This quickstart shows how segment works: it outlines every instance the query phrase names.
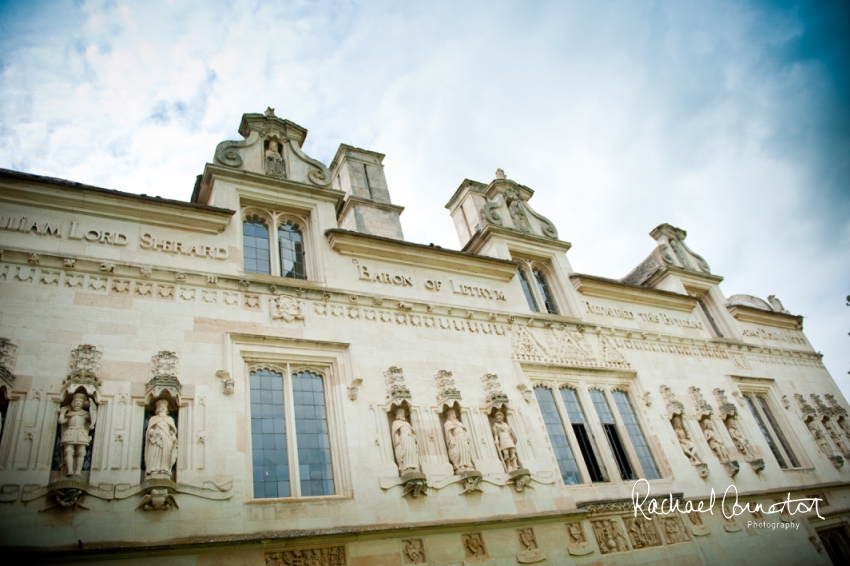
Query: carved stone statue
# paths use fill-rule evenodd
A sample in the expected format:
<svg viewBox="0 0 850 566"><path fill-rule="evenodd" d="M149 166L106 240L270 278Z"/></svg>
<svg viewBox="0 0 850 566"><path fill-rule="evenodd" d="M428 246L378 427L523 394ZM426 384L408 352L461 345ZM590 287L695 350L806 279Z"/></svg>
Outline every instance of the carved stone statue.
<svg viewBox="0 0 850 566"><path fill-rule="evenodd" d="M449 409L444 427L449 458L453 466L455 473L462 473L468 471L475 470L471 460L471 449L469 436L466 428L458 418L455 409Z"/></svg>
<svg viewBox="0 0 850 566"><path fill-rule="evenodd" d="M521 466L516 453L516 437L512 429L505 420L505 415L500 410L495 415L496 424L493 425L492 430L495 442L501 456L502 461L506 471L511 472L520 468Z"/></svg>
<svg viewBox="0 0 850 566"><path fill-rule="evenodd" d="M399 470L400 475L404 475L407 471L420 471L420 466L418 450L418 440L414 430L407 420L404 407L396 409L396 418L392 426L392 438L395 456Z"/></svg>
<svg viewBox="0 0 850 566"><path fill-rule="evenodd" d="M513 189L509 189L505 193L504 197L507 204L509 212L513 221L515 229L523 232L530 233L531 231L531 227L520 196L519 192Z"/></svg>
<svg viewBox="0 0 850 566"><path fill-rule="evenodd" d="M719 439L711 421L710 418L705 418L701 423L704 436L710 448L720 461L723 462L727 460L725 448Z"/></svg>
<svg viewBox="0 0 850 566"><path fill-rule="evenodd" d="M177 459L177 450L178 446L177 429L173 419L168 414L168 400L160 399L155 404L156 414L150 418L145 436L145 473L146 479L156 478L161 479L172 479L172 469Z"/></svg>
<svg viewBox="0 0 850 566"><path fill-rule="evenodd" d="M91 440L88 432L95 429L97 418L97 406L85 393L75 393L72 398L70 405L60 408L58 421L61 426L61 435L60 444L62 448L64 468L67 476L81 476L86 450Z"/></svg>
<svg viewBox="0 0 850 566"><path fill-rule="evenodd" d="M826 428L828 434L839 451L845 455L850 455L850 449L847 445L843 436L832 421L828 418L823 420L824 427Z"/></svg>
<svg viewBox="0 0 850 566"><path fill-rule="evenodd" d="M736 447L740 453L746 457L751 457L752 453L747 439L742 434L739 429L736 421L733 416L726 419L726 427Z"/></svg>
<svg viewBox="0 0 850 566"><path fill-rule="evenodd" d="M266 174L273 177L284 178L286 177L285 166L277 141L273 139L269 141L268 148L265 153L265 170Z"/></svg>
<svg viewBox="0 0 850 566"><path fill-rule="evenodd" d="M680 417L676 414L671 421L671 423L684 453L694 465L702 463L696 453L694 444L690 439L688 434L684 427Z"/></svg>
<svg viewBox="0 0 850 566"><path fill-rule="evenodd" d="M822 453L828 456L832 456L832 451L829 445L829 443L825 436L818 426L816 421L812 418L805 422L805 423Z"/></svg>

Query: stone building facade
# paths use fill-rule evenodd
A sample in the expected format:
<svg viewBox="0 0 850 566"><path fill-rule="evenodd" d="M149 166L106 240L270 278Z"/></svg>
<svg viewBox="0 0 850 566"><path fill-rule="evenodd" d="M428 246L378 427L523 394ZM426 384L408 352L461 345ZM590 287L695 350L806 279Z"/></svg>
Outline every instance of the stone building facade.
<svg viewBox="0 0 850 566"><path fill-rule="evenodd" d="M802 316L790 314L775 297L725 296L707 261L687 246L685 230L664 224L650 232L658 247L630 273L618 281L574 272L566 256L570 248L551 221L531 207L533 191L498 172L489 184L464 180L447 203L463 250L404 242L400 206L391 202L380 154L342 144L329 167L302 152L307 130L268 111L242 116L241 140L221 142L186 202L135 195L11 171L0 171L0 541L15 563L51 562L192 565L597 564L828 564L848 557L850 425L847 403L802 331ZM787 499L807 501L800 505L770 507ZM661 515L672 504L684 512Z"/></svg>

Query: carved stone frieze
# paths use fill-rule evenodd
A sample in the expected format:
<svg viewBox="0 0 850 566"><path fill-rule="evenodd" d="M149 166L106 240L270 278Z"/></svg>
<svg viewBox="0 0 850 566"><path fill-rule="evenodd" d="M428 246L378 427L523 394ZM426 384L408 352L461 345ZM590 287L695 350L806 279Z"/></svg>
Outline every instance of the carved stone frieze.
<svg viewBox="0 0 850 566"><path fill-rule="evenodd" d="M405 565L410 564L425 564L427 561L423 539L412 539L402 540L402 550L403 562Z"/></svg>
<svg viewBox="0 0 850 566"><path fill-rule="evenodd" d="M582 522L578 521L565 524L568 537L568 551L570 555L579 556L585 555L593 552L594 550L585 533L584 527Z"/></svg>
<svg viewBox="0 0 850 566"><path fill-rule="evenodd" d="M687 514L691 532L693 535L700 536L708 535L711 531L710 527L704 523L700 511L692 511Z"/></svg>
<svg viewBox="0 0 850 566"><path fill-rule="evenodd" d="M485 409L488 412L495 408L502 408L507 406L509 402L507 395L502 391L498 376L499 375L488 373L481 378L485 391Z"/></svg>
<svg viewBox="0 0 850 566"><path fill-rule="evenodd" d="M633 549L638 549L657 546L661 546L662 542L654 522L648 520L642 516L623 517L623 521Z"/></svg>
<svg viewBox="0 0 850 566"><path fill-rule="evenodd" d="M270 314L272 319L279 320L283 320L286 322L291 322L295 320L304 320L305 316L305 311L303 301L294 298L289 296L273 296L269 298Z"/></svg>
<svg viewBox="0 0 850 566"><path fill-rule="evenodd" d="M347 566L348 563L345 545L315 549L287 550L276 552L272 552L264 554L265 562L265 566Z"/></svg>
<svg viewBox="0 0 850 566"><path fill-rule="evenodd" d="M521 528L516 530L520 546L520 550L516 556L517 561L522 564L541 562L547 558L547 553L539 548L536 539L533 528Z"/></svg>
<svg viewBox="0 0 850 566"><path fill-rule="evenodd" d="M461 540L465 553L465 563L472 564L484 562L489 559L486 547L482 534L478 531L473 533L465 533L461 535Z"/></svg>
<svg viewBox="0 0 850 566"><path fill-rule="evenodd" d="M615 518L591 521L591 525L598 545L602 554L608 554L627 551L630 549L621 525Z"/></svg>

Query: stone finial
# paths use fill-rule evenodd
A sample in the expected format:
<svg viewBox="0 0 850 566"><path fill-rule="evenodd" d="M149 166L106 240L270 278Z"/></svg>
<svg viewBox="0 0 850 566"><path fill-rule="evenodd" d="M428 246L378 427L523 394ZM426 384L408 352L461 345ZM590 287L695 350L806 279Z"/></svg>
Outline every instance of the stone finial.
<svg viewBox="0 0 850 566"><path fill-rule="evenodd" d="M659 389L666 402L666 408L668 415L668 419L674 415L682 415L684 412L684 406L681 402L677 400L671 389L667 386L662 384Z"/></svg>
<svg viewBox="0 0 850 566"><path fill-rule="evenodd" d="M774 295L769 295L767 299L772 309L776 312L786 314L791 314L784 307L779 299Z"/></svg>
<svg viewBox="0 0 850 566"><path fill-rule="evenodd" d="M161 351L151 358L151 379L146 386L146 405L150 405L155 401L166 398L170 400L173 405L172 409L177 409L180 405L180 395L182 387L178 379L179 361L175 353L167 351Z"/></svg>
<svg viewBox="0 0 850 566"><path fill-rule="evenodd" d="M689 388L689 392L692 398L696 412L697 420L702 420L704 417L712 415L713 409L709 403L704 398L699 387L691 386Z"/></svg>
<svg viewBox="0 0 850 566"><path fill-rule="evenodd" d="M810 396L814 402L818 413L822 415L829 415L831 412L829 407L827 407L821 398L820 395L812 393Z"/></svg>
<svg viewBox="0 0 850 566"><path fill-rule="evenodd" d="M495 173L495 178L499 180L505 180L506 178L505 172L500 168L497 168L497 169Z"/></svg>
<svg viewBox="0 0 850 566"><path fill-rule="evenodd" d="M803 395L797 393L793 395L797 401L804 418L809 417L813 417L817 415L817 411L810 405L808 404Z"/></svg>
<svg viewBox="0 0 850 566"><path fill-rule="evenodd" d="M844 417L848 417L848 411L843 407L839 404L837 400L833 394L825 394L825 398L830 405L831 410L834 415L839 415Z"/></svg>
<svg viewBox="0 0 850 566"><path fill-rule="evenodd" d="M384 374L385 381L387 389L387 399L393 403L404 401L410 402L411 397L410 391L405 384L404 380L403 369L392 365Z"/></svg>
<svg viewBox="0 0 850 566"><path fill-rule="evenodd" d="M713 391L718 404L718 416L724 421L729 417L737 417L737 409L734 404L730 402L726 396L725 391L719 388L715 388Z"/></svg>
<svg viewBox="0 0 850 566"><path fill-rule="evenodd" d="M267 107L267 108L263 114L267 117L276 117L275 113L275 109L271 107Z"/></svg>
<svg viewBox="0 0 850 566"><path fill-rule="evenodd" d="M461 402L461 395L459 391L456 387L452 372L445 370L439 370L435 377L439 391L437 397L437 401L439 405L452 405L456 402Z"/></svg>
<svg viewBox="0 0 850 566"><path fill-rule="evenodd" d="M507 406L509 401L508 397L501 389L501 388L498 376L499 375L488 373L481 378L486 393L485 396L485 401L488 412L493 408L499 408Z"/></svg>
<svg viewBox="0 0 850 566"><path fill-rule="evenodd" d="M99 375L102 354L95 346L84 344L72 351L69 366L69 371L63 384L63 395L62 402L82 388L89 397L96 397L101 383Z"/></svg>

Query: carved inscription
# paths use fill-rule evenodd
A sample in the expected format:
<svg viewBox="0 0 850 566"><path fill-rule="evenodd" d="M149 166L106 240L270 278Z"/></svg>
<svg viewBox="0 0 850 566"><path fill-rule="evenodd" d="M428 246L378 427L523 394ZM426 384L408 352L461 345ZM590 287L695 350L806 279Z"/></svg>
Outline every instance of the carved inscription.
<svg viewBox="0 0 850 566"><path fill-rule="evenodd" d="M32 219L25 217L0 216L0 230L14 231L42 236L63 237L63 224L54 222L52 223L42 219ZM70 240L82 240L118 246L126 246L129 240L125 234L96 229L84 230L78 222L72 220L66 238Z"/></svg>
<svg viewBox="0 0 850 566"><path fill-rule="evenodd" d="M801 337L779 331L769 331L762 328L745 328L741 331L744 337L750 337L802 345L806 345L805 339Z"/></svg>
<svg viewBox="0 0 850 566"><path fill-rule="evenodd" d="M153 251L161 251L165 253L179 254L221 260L226 260L228 257L228 250L224 247L207 246L198 244L192 244L180 241L154 237L151 233L144 233L140 239L140 245L141 249Z"/></svg>

